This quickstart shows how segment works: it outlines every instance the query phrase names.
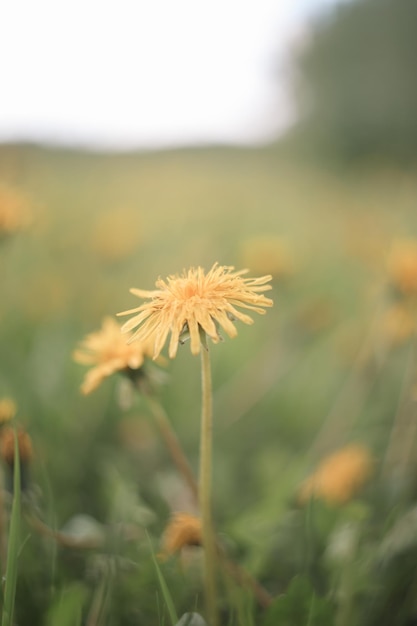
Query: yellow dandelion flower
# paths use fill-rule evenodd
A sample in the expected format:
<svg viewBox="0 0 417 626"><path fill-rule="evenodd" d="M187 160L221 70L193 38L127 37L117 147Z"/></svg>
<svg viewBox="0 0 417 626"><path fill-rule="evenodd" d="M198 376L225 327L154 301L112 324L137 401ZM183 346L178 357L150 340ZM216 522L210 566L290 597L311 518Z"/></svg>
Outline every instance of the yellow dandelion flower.
<svg viewBox="0 0 417 626"><path fill-rule="evenodd" d="M0 400L0 425L8 422L13 419L17 411L16 403L10 398L4 398Z"/></svg>
<svg viewBox="0 0 417 626"><path fill-rule="evenodd" d="M270 307L274 303L259 292L269 290L272 286L264 284L272 280L270 275L259 278L242 278L248 270L234 271L233 267L219 266L216 262L206 274L201 267L188 269L181 276L173 275L164 280L159 278L156 282L157 291L130 289L131 293L141 298L151 299L139 307L118 314L120 315L137 314L122 326L122 332L128 332L139 326L130 340L137 339L143 341L154 335L154 358L158 357L170 332L169 357L175 358L180 339L188 332L190 338L192 355L197 355L200 351L200 330L204 331L216 344L221 340L217 328L222 327L229 337L234 337L238 334L233 322L235 318L247 324L253 324L252 318L237 309L244 308L261 314L265 313L264 307Z"/></svg>
<svg viewBox="0 0 417 626"><path fill-rule="evenodd" d="M165 529L162 539L162 548L159 557L164 560L178 552L183 548L187 546L202 546L202 528L201 521L198 517L185 513L180 512L174 514Z"/></svg>
<svg viewBox="0 0 417 626"><path fill-rule="evenodd" d="M5 427L0 430L0 455L7 467L5 478L5 486L8 491L13 492L14 484L15 445L15 435L17 435L17 444L19 453L20 469L20 486L22 491L26 490L30 483L29 478L29 464L33 457L33 448L31 438L24 428L20 427L16 432L14 428L9 427Z"/></svg>
<svg viewBox="0 0 417 626"><path fill-rule="evenodd" d="M406 295L417 294L417 240L408 239L405 239L394 242L387 260L387 267L388 273L392 282L397 289Z"/></svg>
<svg viewBox="0 0 417 626"><path fill-rule="evenodd" d="M313 474L302 484L298 494L299 502L304 503L313 497L323 500L329 504L342 504L350 501L371 476L373 468L373 459L368 449L360 444L351 444L335 452L323 460Z"/></svg>
<svg viewBox="0 0 417 626"><path fill-rule="evenodd" d="M15 430L10 427L6 427L0 433L0 455L9 466L13 468L15 453L15 448L14 444L15 438ZM19 428L17 434L17 438L19 453L19 458L22 463L27 463L32 459L33 453L32 441L28 433L23 428Z"/></svg>
<svg viewBox="0 0 417 626"><path fill-rule="evenodd" d="M29 219L29 205L28 201L23 194L16 190L3 184L0 184L0 237L5 237L11 235L27 226Z"/></svg>
<svg viewBox="0 0 417 626"><path fill-rule="evenodd" d="M413 335L416 329L415 321L411 312L405 307L402 305L398 304L389 308L384 314L380 323L380 331L384 339L387 340L390 345L395 346L403 344L406 341Z"/></svg>
<svg viewBox="0 0 417 626"><path fill-rule="evenodd" d="M82 393L88 394L97 388L105 378L116 372L128 369L135 370L139 369L143 364L146 356L152 357L152 344L148 342L136 342L132 344L127 343L127 338L121 332L120 326L112 317L106 317L103 321L101 329L86 336L80 344L80 348L73 353L74 360L80 364L93 366L87 373L81 388Z"/></svg>

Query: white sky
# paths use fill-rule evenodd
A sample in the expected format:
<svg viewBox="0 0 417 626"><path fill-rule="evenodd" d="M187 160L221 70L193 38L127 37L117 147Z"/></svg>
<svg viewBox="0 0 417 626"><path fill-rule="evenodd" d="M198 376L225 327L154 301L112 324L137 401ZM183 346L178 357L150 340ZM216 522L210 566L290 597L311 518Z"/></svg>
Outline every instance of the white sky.
<svg viewBox="0 0 417 626"><path fill-rule="evenodd" d="M324 7L334 5L338 0L70 0L6 0L0 4L0 66L1 84L0 107L0 141L21 139L118 148L162 146L195 143L241 143L261 141L288 125L294 117L287 89L288 60L290 47L305 33L308 17Z"/></svg>

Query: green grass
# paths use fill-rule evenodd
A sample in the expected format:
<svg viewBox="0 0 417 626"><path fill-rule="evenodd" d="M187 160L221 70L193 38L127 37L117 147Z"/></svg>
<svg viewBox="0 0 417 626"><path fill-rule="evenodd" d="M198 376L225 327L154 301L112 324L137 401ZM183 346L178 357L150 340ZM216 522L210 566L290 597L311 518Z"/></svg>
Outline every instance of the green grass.
<svg viewBox="0 0 417 626"><path fill-rule="evenodd" d="M14 622L14 618L16 591L18 571L20 546L21 495L21 476L19 456L19 449L17 435L15 430L14 453L13 490L13 497L9 528L9 535L7 545L7 560L5 572L4 597L4 604L2 608L2 626L11 626Z"/></svg>
<svg viewBox="0 0 417 626"><path fill-rule="evenodd" d="M131 398L119 375L108 379L89 397L78 392L85 369L72 361L71 353L85 334L99 328L103 317L140 304L128 288L152 289L156 279L197 264L209 268L215 261L240 268L247 265L246 252L253 238L274 237L287 246L295 271L286 280L273 280L274 307L251 326L238 325L239 335L211 349L214 393L214 520L229 555L256 576L274 597L286 594L267 611L257 607L250 592L231 581L221 586L222 626L272 623L305 624L342 623L348 607L358 624L406 624L415 614L415 574L410 560L417 546L411 539L409 554L392 548L381 566L379 550L385 536L414 506L416 494L414 458L383 473L395 415L399 414L398 445L413 445L413 381L417 380L411 342L388 351L376 330L394 296L387 286L385 259L394 238L417 237L417 171L326 171L317 164L299 160L276 147L248 150L219 148L136 154L90 154L12 145L0 147L0 179L24 191L32 199L33 221L29 229L0 244L0 397L12 395L19 407L17 419L30 433L34 446L30 489L24 504L55 530L80 513L90 516L102 525L106 539L100 548L71 549L37 533L22 519L17 533L16 499L9 533L12 576L7 575L2 623L12 623L12 603L16 597L14 624L158 625L172 623L185 612L202 612L201 565L196 548L187 566L175 557L156 567L145 533L156 547L172 510L187 508L190 501L154 426L145 402L137 394ZM340 507L299 508L296 501L297 487L324 454L353 440L369 445L376 459L374 478L354 502ZM186 343L166 368L167 378L159 397L197 474L201 375ZM354 582L339 614L337 567L328 560L329 546L348 524L360 527L358 556L344 565ZM268 260L260 254L252 273L268 272ZM161 596L161 579L168 590L173 603L168 611Z"/></svg>

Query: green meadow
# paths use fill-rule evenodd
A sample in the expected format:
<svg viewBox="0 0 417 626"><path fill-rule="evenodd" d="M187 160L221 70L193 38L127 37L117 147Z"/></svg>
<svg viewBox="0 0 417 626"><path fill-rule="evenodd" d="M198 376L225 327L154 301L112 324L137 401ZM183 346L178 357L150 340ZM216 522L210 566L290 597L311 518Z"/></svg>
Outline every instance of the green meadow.
<svg viewBox="0 0 417 626"><path fill-rule="evenodd" d="M100 329L103 319L142 304L128 289L154 289L156 280L197 265L209 270L214 263L249 270L248 276L272 275L272 306L263 316L253 312L253 326L236 321L239 336L209 345L213 380L213 519L218 540L230 560L256 580L271 599L262 607L252 587L229 568L216 564L220 626L409 625L417 619L416 398L417 373L414 354L417 294L417 258L412 247L417 236L417 171L372 164L360 169L326 166L282 147L185 149L151 153L101 154L19 145L0 145L0 182L25 195L30 207L31 220L20 231L0 239L0 398L12 398L18 407L14 421L29 433L34 450L29 461L20 463L24 476L18 533L12 511L13 471L3 462L2 532L3 624L55 626L176 626L184 613L197 612L207 620L202 583L203 549L189 545L164 560L159 558L164 530L174 512L199 513L156 427L147 402L122 373L111 374L89 395L79 393L87 368L73 361L73 352L86 335ZM200 362L185 341L174 359L148 365L160 373L156 392L193 470L198 476L201 398ZM338 467L330 470L333 496L320 492L304 500L299 489L328 455L351 444L367 451L370 468L348 483L346 497L340 494ZM400 284L389 260L393 247L410 246L404 266L408 285ZM5 587L15 573L14 618Z"/></svg>

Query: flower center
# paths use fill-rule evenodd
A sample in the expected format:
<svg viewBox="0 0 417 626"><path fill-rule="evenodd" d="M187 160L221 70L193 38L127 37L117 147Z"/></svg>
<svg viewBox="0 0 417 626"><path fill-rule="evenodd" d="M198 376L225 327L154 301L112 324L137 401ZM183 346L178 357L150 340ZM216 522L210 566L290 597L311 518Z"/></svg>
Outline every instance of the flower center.
<svg viewBox="0 0 417 626"><path fill-rule="evenodd" d="M185 289L184 294L186 298L190 298L196 295L198 295L197 292L198 292L197 285L189 284L188 283L185 287Z"/></svg>

